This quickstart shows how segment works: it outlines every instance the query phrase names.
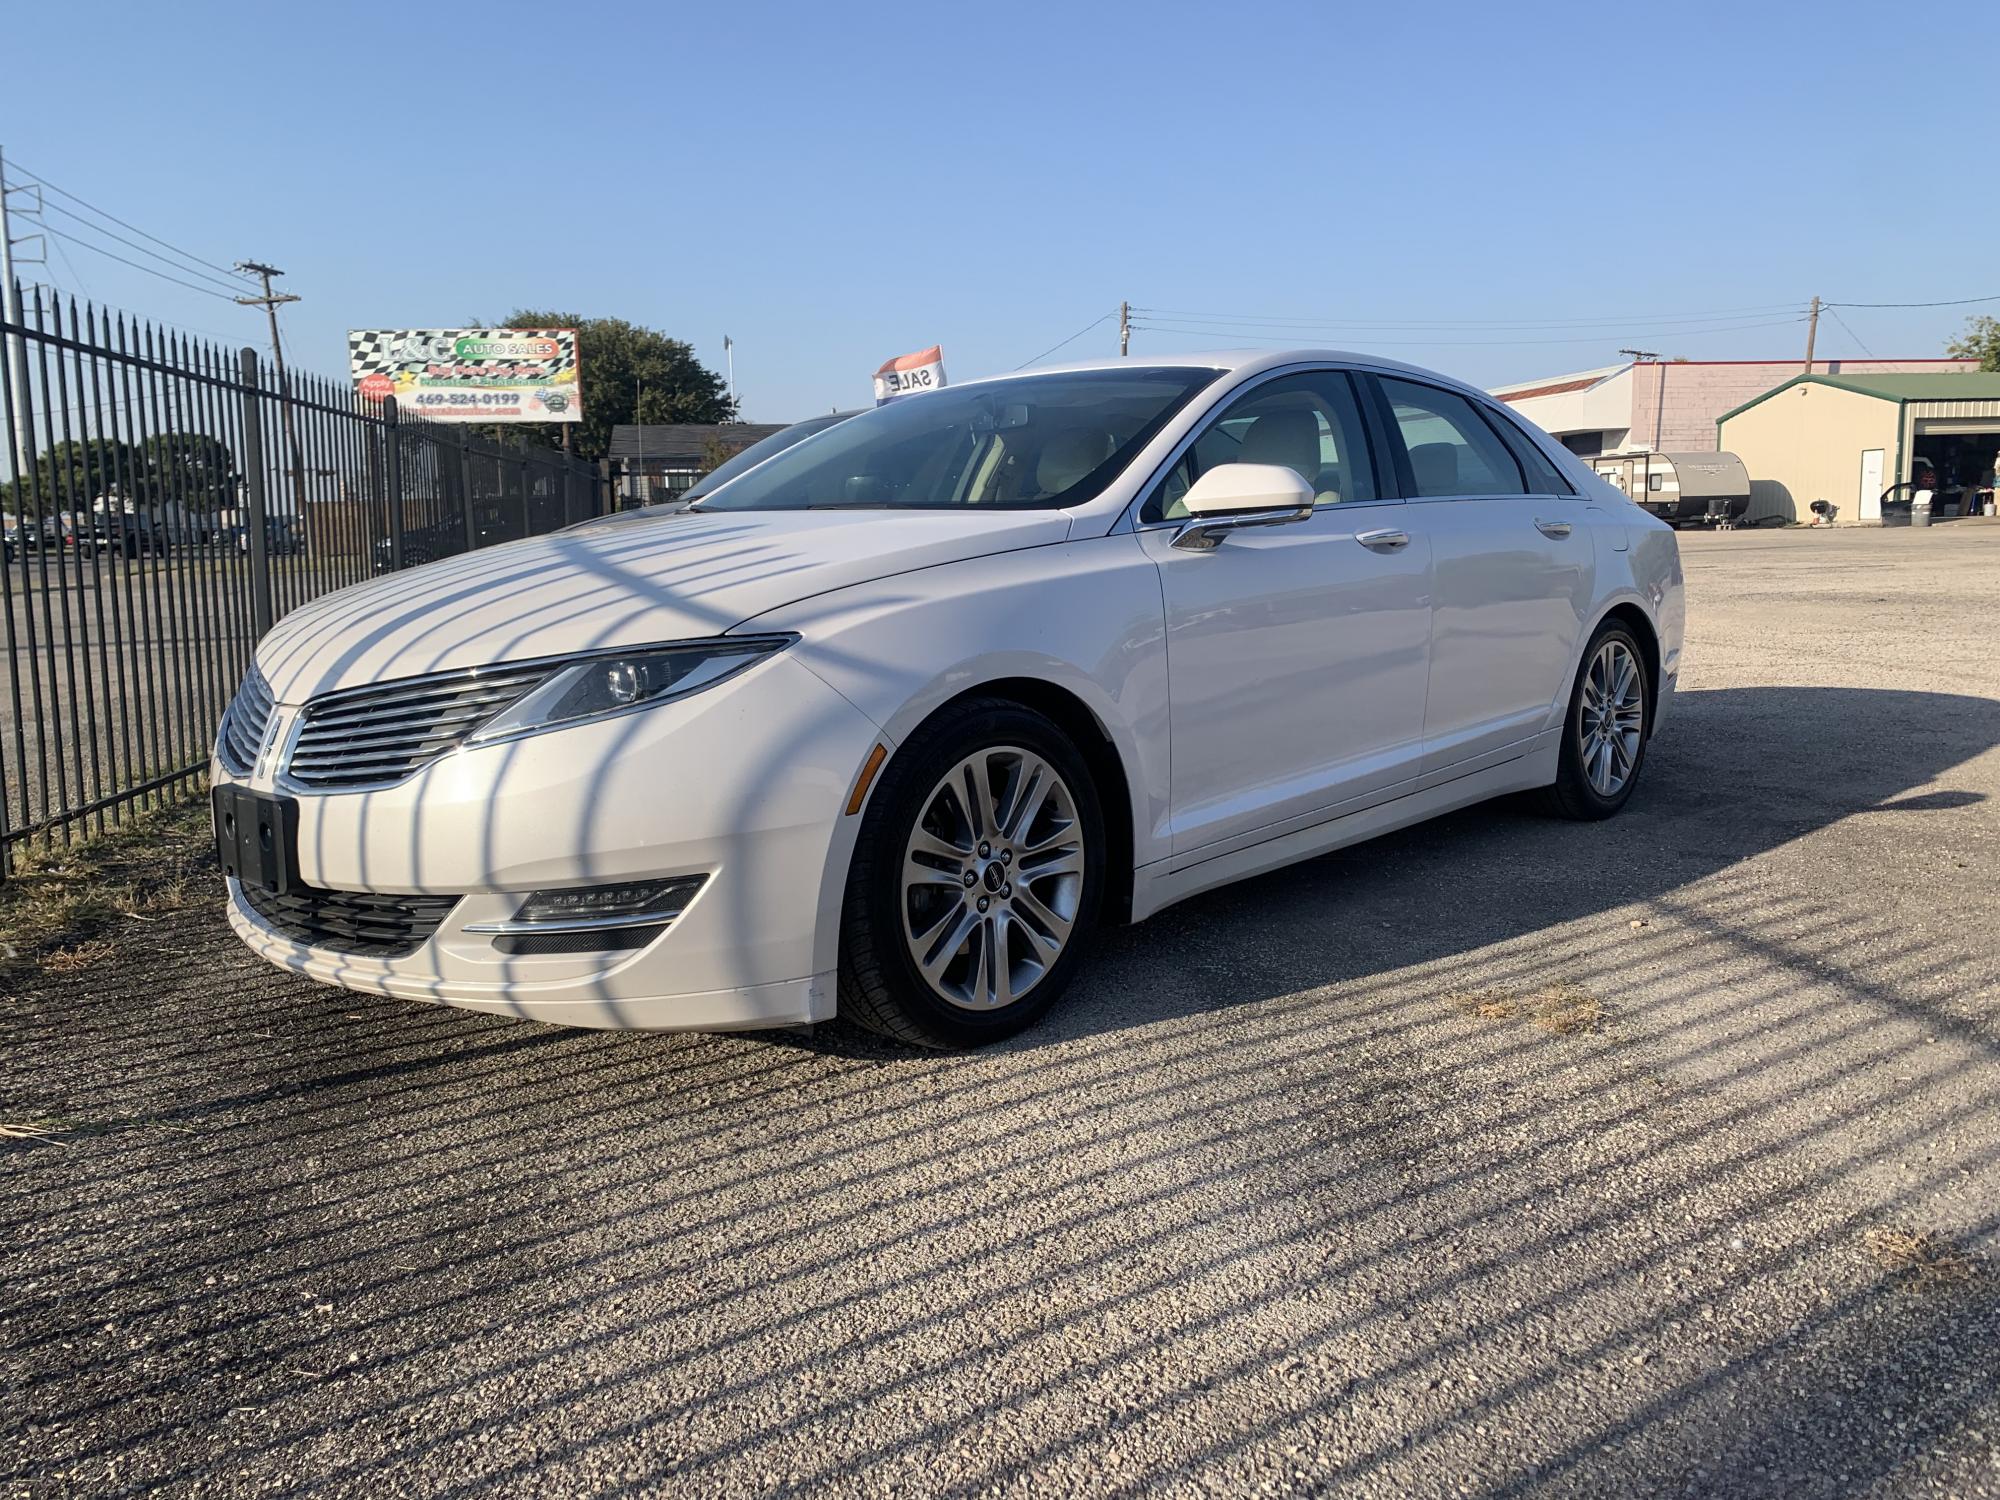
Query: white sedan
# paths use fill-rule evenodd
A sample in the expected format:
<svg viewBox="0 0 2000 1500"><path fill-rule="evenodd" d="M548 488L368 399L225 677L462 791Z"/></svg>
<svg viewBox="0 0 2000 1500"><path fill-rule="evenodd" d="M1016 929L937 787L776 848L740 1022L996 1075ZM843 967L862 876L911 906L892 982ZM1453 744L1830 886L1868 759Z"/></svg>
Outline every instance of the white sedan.
<svg viewBox="0 0 2000 1500"><path fill-rule="evenodd" d="M1684 600L1674 535L1504 406L1453 380L1373 357L1300 351L1075 365L948 388L863 413L744 472L681 513L635 512L390 576L316 600L273 628L222 724L211 771L234 930L274 964L356 990L585 1026L728 1029L813 1023L841 1013L913 1043L963 1047L1011 1034L1043 1013L1072 981L1092 929L1499 794L1540 788L1561 815L1602 819L1630 798L1678 674Z"/></svg>

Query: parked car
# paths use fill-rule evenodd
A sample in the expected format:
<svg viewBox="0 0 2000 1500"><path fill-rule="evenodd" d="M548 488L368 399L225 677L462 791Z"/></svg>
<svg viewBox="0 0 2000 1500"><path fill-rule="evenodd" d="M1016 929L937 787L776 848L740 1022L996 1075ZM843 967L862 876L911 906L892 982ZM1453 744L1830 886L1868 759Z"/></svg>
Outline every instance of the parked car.
<svg viewBox="0 0 2000 1500"><path fill-rule="evenodd" d="M267 634L221 725L212 768L218 841L236 933L277 966L358 990L578 1025L726 1029L811 1023L840 1012L907 1042L960 1047L1011 1034L1057 1001L1094 930L1477 801L1534 788L1564 817L1607 818L1630 799L1678 676L1684 612L1674 533L1478 389L1392 361L1309 351L1101 362L949 387L864 413L747 471L682 512L635 511L357 586L298 608Z"/></svg>
<svg viewBox="0 0 2000 1500"><path fill-rule="evenodd" d="M116 551L131 560L143 556L166 556L171 550L172 544L165 528L148 515L131 513L111 514L98 513L89 517L87 523L71 527L71 544L80 555L95 555Z"/></svg>
<svg viewBox="0 0 2000 1500"><path fill-rule="evenodd" d="M64 521L54 516L45 516L40 518L24 517L19 524L21 543L25 549L35 551L47 550L61 552L67 528Z"/></svg>
<svg viewBox="0 0 2000 1500"><path fill-rule="evenodd" d="M464 551L466 546L465 523L461 517L454 515L435 522L406 528L403 534L403 564L406 568L433 561ZM378 574L392 571L394 558L390 538L380 537L372 545L372 569Z"/></svg>
<svg viewBox="0 0 2000 1500"><path fill-rule="evenodd" d="M304 535L291 516L266 516L265 521L266 549L268 556L289 556L303 554L306 549ZM239 524L230 529L238 550L247 553L249 549L249 527L245 524Z"/></svg>

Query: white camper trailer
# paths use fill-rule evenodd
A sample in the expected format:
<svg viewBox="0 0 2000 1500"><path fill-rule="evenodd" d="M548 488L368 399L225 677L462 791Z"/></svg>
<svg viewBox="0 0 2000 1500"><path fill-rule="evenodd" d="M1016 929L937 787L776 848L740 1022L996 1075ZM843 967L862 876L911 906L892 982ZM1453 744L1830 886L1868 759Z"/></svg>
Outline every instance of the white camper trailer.
<svg viewBox="0 0 2000 1500"><path fill-rule="evenodd" d="M1726 452L1698 453L1648 453L1598 456L1589 460L1596 472L1654 515L1674 525L1701 523L1732 527L1749 509L1750 487L1746 467L1735 454Z"/></svg>

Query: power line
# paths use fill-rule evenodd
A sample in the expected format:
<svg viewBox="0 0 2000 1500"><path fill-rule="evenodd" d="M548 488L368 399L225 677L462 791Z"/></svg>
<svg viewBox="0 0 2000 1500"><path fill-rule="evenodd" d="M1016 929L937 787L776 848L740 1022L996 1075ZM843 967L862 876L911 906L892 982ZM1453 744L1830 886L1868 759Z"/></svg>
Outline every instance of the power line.
<svg viewBox="0 0 2000 1500"><path fill-rule="evenodd" d="M228 268L187 252L160 238L91 204L77 195L22 166L16 162L13 169L19 174L110 222L139 235L186 260L226 276L232 274Z"/></svg>
<svg viewBox="0 0 2000 1500"><path fill-rule="evenodd" d="M1366 339L1370 347L1447 347L1599 344L1614 336L1639 336L1647 330L1626 328L1615 335L1610 333L1572 337L1521 339ZM1246 343L1296 345L1304 334L1298 331L1289 335L1255 331L1200 328L1134 321L1134 330L1205 340L1223 346ZM1675 332L1673 337L1684 338L1773 327L1792 326L1807 320L1802 316Z"/></svg>
<svg viewBox="0 0 2000 1500"><path fill-rule="evenodd" d="M213 341L220 347L240 344L241 332L230 334L178 321L169 322L149 313L144 314L97 296L72 291L68 288L48 281L23 282L24 291L42 290L82 301L99 314L108 327L111 313L123 314L135 329L153 328L163 334L175 333Z"/></svg>
<svg viewBox="0 0 2000 1500"><path fill-rule="evenodd" d="M104 235L177 271L184 271L230 289L232 293L243 285L240 279L227 279L212 275L196 267L183 266L137 243L89 221L57 204L46 204L46 208L63 215L95 233Z"/></svg>
<svg viewBox="0 0 2000 1500"><path fill-rule="evenodd" d="M1875 358L1866 345L1844 320L1835 309L1836 304L1825 304L1824 308L1862 351L1863 355L1870 358Z"/></svg>
<svg viewBox="0 0 2000 1500"><path fill-rule="evenodd" d="M233 298L226 293L170 275L151 266L132 260L68 233L50 228L45 231L54 238L91 251L112 260L191 290L209 295L225 302L234 302Z"/></svg>
<svg viewBox="0 0 2000 1500"><path fill-rule="evenodd" d="M69 255L67 249L61 241L55 241L56 249L69 273L74 277L86 298L90 295L88 285L86 280Z"/></svg>
<svg viewBox="0 0 2000 1500"><path fill-rule="evenodd" d="M1293 334L1331 333L1340 335L1380 332L1440 332L1457 329L1496 333L1511 332L1594 332L1622 338L1634 329L1701 331L1705 328L1733 323L1758 314L1745 314L1694 319L1625 319L1571 323L1553 322L1506 322L1450 321L1426 322L1282 323L1215 317L1173 317L1166 319L1175 323L1228 328L1254 328ZM1788 305L1767 311L1804 314L1804 305Z"/></svg>
<svg viewBox="0 0 2000 1500"><path fill-rule="evenodd" d="M1871 303L1861 302L1843 302L1822 304L1827 307L1842 307L1862 309L1949 307L2000 301L1999 295L1939 301Z"/></svg>
<svg viewBox="0 0 2000 1500"><path fill-rule="evenodd" d="M1489 320L1459 319L1366 320L1275 315L1244 315L1223 312L1134 307L1133 312L1178 322L1218 323L1233 326L1265 325L1287 327L1410 330L1435 328L1548 329L1610 325L1621 326L1716 322L1758 314L1804 311L1804 303L1788 302L1695 313L1635 314L1548 319Z"/></svg>
<svg viewBox="0 0 2000 1500"><path fill-rule="evenodd" d="M1100 316L1073 334L1013 368L1017 371L1036 363L1061 349L1105 322L1119 315L1115 309Z"/></svg>

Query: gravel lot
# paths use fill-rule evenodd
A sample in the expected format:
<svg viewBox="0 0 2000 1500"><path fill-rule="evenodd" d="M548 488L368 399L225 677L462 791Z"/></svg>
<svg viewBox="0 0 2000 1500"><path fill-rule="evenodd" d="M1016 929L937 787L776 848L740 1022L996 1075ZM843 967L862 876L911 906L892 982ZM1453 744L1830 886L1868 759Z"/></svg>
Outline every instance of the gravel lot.
<svg viewBox="0 0 2000 1500"><path fill-rule="evenodd" d="M2000 667L2000 525L1686 536L1692 630L1683 690L1628 812L1608 826L1574 827L1495 805L1213 895L1108 939L1058 1017L1025 1039L977 1056L913 1055L849 1032L733 1038L584 1034L366 999L291 981L240 953L216 912L138 925L113 959L0 1001L0 1119L59 1116L76 1124L49 1144L0 1141L0 1467L5 1493L742 1494L799 1488L858 1494L2000 1495Z"/></svg>

